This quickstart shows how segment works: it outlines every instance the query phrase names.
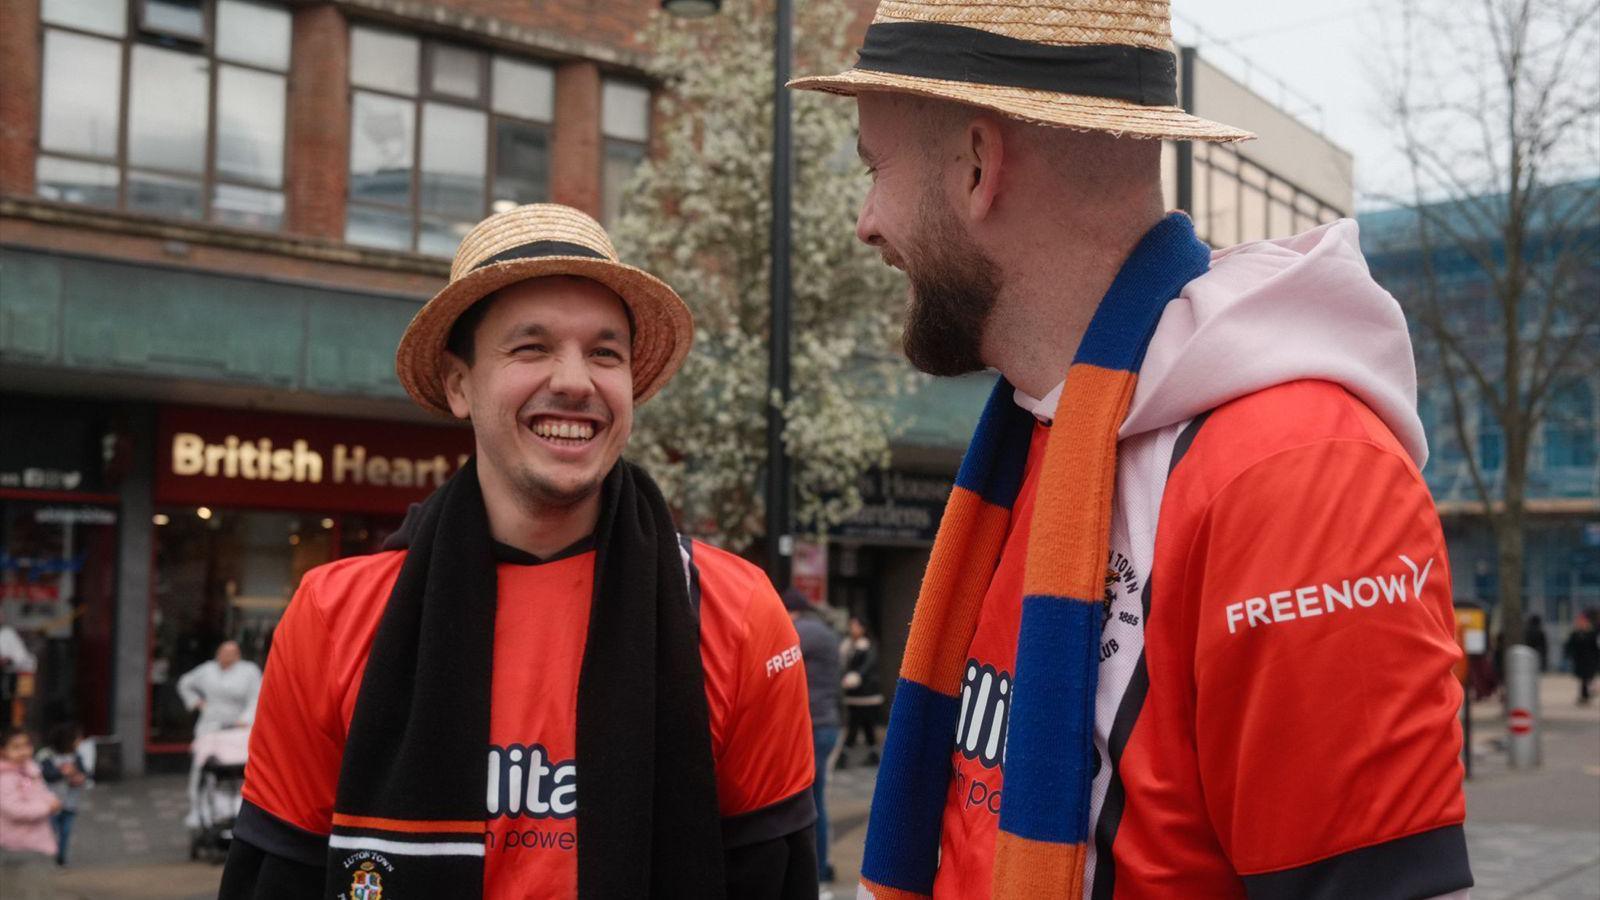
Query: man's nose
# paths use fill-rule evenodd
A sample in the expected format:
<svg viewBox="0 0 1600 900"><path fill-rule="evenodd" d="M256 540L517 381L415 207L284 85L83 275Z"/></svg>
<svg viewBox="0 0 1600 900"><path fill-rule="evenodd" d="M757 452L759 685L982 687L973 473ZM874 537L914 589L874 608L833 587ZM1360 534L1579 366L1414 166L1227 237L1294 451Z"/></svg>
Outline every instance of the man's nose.
<svg viewBox="0 0 1600 900"><path fill-rule="evenodd" d="M559 395L569 397L586 397L594 393L594 385L585 356L581 351L575 351L558 354L554 360L554 365L549 384L550 390Z"/></svg>
<svg viewBox="0 0 1600 900"><path fill-rule="evenodd" d="M876 188L870 189L860 208L856 225L856 235L860 241L874 247L880 247L885 243L884 239L878 229L878 224L876 220Z"/></svg>

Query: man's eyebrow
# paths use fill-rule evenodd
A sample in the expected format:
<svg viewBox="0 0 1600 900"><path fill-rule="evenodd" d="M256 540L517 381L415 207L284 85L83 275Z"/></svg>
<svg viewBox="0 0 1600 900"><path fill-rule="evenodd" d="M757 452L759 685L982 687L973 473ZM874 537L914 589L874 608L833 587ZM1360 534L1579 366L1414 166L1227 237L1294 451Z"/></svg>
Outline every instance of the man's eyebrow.
<svg viewBox="0 0 1600 900"><path fill-rule="evenodd" d="M859 158L864 162L870 165L873 163L873 155L867 147L862 139L858 136L856 144L856 151Z"/></svg>
<svg viewBox="0 0 1600 900"><path fill-rule="evenodd" d="M526 337L542 337L547 336L548 330L543 324L536 322L527 322L515 326L505 333L504 340L513 340Z"/></svg>
<svg viewBox="0 0 1600 900"><path fill-rule="evenodd" d="M627 343L628 339L623 334L623 333L611 328L604 328L597 334L597 339L601 341L611 341Z"/></svg>

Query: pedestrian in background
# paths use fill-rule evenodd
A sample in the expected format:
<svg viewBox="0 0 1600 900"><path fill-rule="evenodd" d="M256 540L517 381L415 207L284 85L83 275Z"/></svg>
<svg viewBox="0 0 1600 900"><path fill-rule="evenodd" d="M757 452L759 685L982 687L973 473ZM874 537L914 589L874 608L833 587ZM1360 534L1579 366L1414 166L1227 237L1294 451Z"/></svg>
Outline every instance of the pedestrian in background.
<svg viewBox="0 0 1600 900"><path fill-rule="evenodd" d="M1577 701L1578 705L1586 705L1591 699L1590 683L1594 678L1600 665L1600 637L1597 633L1597 627L1600 623L1600 610L1590 609L1577 616L1564 647L1565 655L1570 659L1573 673L1579 683L1579 695Z"/></svg>
<svg viewBox="0 0 1600 900"><path fill-rule="evenodd" d="M50 817L57 844L55 858L58 866L66 865L72 827L84 792L89 786L89 772L91 768L80 752L84 738L81 726L75 722L64 722L51 729L46 745L35 757L47 785L60 802L60 808Z"/></svg>
<svg viewBox="0 0 1600 900"><path fill-rule="evenodd" d="M1541 673L1549 670L1549 642L1540 616L1536 614L1528 616L1524 628L1524 641L1525 645L1536 651L1539 659L1539 669Z"/></svg>
<svg viewBox="0 0 1600 900"><path fill-rule="evenodd" d="M30 736L23 730L8 726L0 730L0 891L7 900L45 900L54 896L49 884L49 866L58 849L49 818L60 809L60 802L46 785L39 767L32 759L34 748Z"/></svg>
<svg viewBox="0 0 1600 900"><path fill-rule="evenodd" d="M227 640L216 648L214 659L198 666L186 673L178 680L177 690L187 710L200 712L194 730L196 738L228 728L239 727L248 728L254 720L262 678L261 670L255 663L243 660L238 642ZM192 829L200 826L200 789L203 761L198 754L192 754L189 784L190 809L185 819L185 826Z"/></svg>
<svg viewBox="0 0 1600 900"><path fill-rule="evenodd" d="M829 835L825 796L827 774L839 745L840 733L841 663L837 648L838 633L823 620L821 614L803 593L792 587L784 591L782 598L798 635L805 669L814 747L815 771L812 792L817 813L816 837L819 880L826 883L834 879L833 868L829 860Z"/></svg>
<svg viewBox="0 0 1600 900"><path fill-rule="evenodd" d="M854 748L858 737L864 737L868 752L868 764L873 765L879 763L876 729L884 700L878 673L878 653L876 644L869 634L865 625L858 617L851 617L849 624L850 632L842 651L846 671L841 682L844 689L848 729L844 744L845 748ZM845 761L841 756L839 768L845 768Z"/></svg>

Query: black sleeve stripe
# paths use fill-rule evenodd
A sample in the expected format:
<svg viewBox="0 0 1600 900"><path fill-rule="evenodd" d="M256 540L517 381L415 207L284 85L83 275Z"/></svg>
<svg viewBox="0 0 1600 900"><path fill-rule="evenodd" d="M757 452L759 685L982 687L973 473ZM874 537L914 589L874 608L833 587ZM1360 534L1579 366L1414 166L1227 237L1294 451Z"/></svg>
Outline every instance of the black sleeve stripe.
<svg viewBox="0 0 1600 900"><path fill-rule="evenodd" d="M811 827L815 823L817 816L811 788L808 786L790 797L752 811L722 819L723 847L727 850L780 838Z"/></svg>
<svg viewBox="0 0 1600 900"><path fill-rule="evenodd" d="M277 818L249 801L244 801L234 826L234 836L245 841L270 854L311 866L321 868L327 864L328 838L302 829Z"/></svg>
<svg viewBox="0 0 1600 900"><path fill-rule="evenodd" d="M1423 900L1473 887L1463 827L1457 824L1355 850L1297 868L1242 877L1250 900L1333 900L1356 897L1366 900Z"/></svg>
<svg viewBox="0 0 1600 900"><path fill-rule="evenodd" d="M1121 760L1148 693L1149 677L1145 654L1142 648L1136 665L1113 721L1107 747L1111 771L1106 798L1103 802L1095 827L1096 856L1093 878L1092 900L1110 900L1115 894L1115 858L1113 846L1127 802L1126 789L1120 777ZM1211 414L1208 410L1196 417L1180 431L1169 459L1168 478L1183 459ZM1152 609L1152 578L1147 574L1141 597L1143 615L1147 628Z"/></svg>

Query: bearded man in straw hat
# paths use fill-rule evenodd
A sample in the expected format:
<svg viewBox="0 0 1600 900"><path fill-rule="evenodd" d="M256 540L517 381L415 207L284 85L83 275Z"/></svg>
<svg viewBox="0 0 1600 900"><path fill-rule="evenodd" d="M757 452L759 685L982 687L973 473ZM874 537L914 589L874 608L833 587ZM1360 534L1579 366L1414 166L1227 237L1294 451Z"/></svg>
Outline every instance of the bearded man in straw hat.
<svg viewBox="0 0 1600 900"><path fill-rule="evenodd" d="M982 417L942 520L906 647L871 817L862 875L865 894L888 898L1435 897L1468 888L1450 577L1439 520L1419 470L1426 455L1407 328L1396 302L1370 279L1349 219L1291 238L1210 251L1184 214L1163 211L1160 140L1240 141L1250 135L1179 109L1165 0L883 0L853 70L793 84L857 98L861 155L873 177L856 232L910 278L905 350L914 365L939 376L996 368L1002 375Z"/></svg>
<svg viewBox="0 0 1600 900"><path fill-rule="evenodd" d="M597 222L567 207L534 204L491 216L466 236L455 258L450 283L419 311L400 342L397 364L401 384L424 409L471 421L478 452L411 515L387 552L334 562L306 574L275 635L251 742L244 796L220 896L225 898L356 897L470 898L817 897L808 696L795 629L763 572L731 554L677 536L664 499L646 473L622 459L635 411L671 378L689 349L693 322L682 300L663 282L621 262Z"/></svg>

